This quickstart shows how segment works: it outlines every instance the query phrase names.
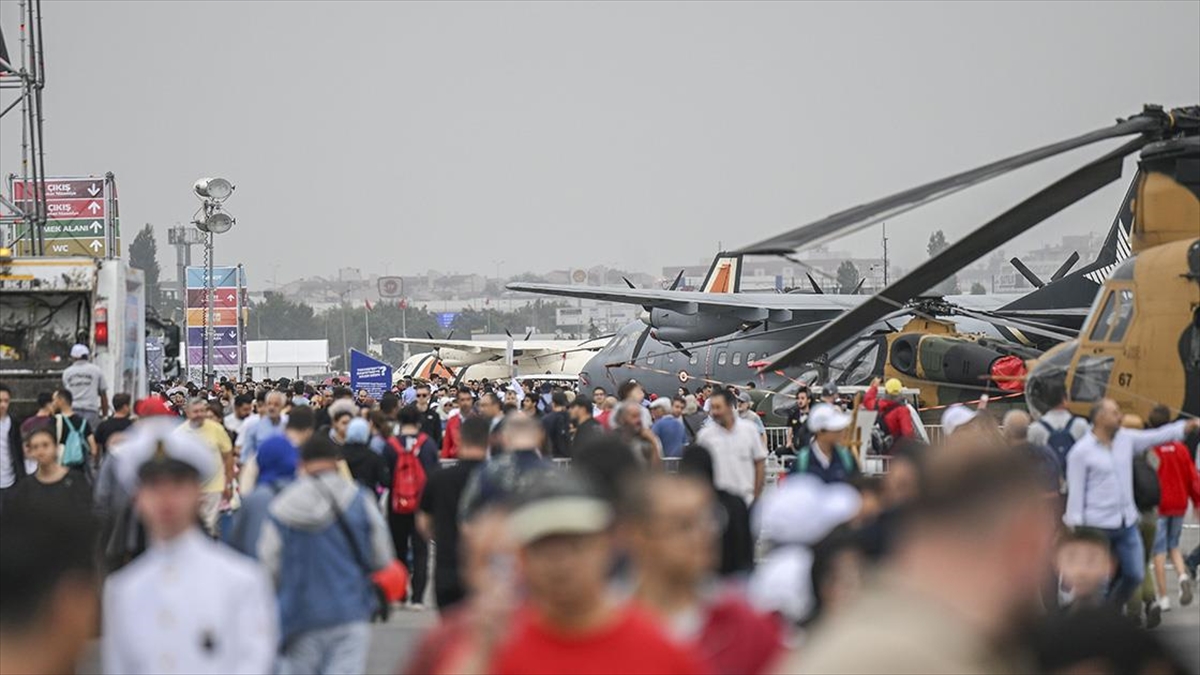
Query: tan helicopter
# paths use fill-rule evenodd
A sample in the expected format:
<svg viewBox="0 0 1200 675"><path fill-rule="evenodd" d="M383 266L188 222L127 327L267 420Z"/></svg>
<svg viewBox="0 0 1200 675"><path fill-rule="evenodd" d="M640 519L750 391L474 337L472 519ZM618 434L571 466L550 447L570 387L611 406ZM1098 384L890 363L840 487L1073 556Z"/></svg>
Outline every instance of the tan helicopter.
<svg viewBox="0 0 1200 675"><path fill-rule="evenodd" d="M1093 282L1104 283L1083 323L1079 339L1056 348L1034 362L1027 384L1028 400L1034 412L1046 408L1044 394L1050 381L1066 384L1074 411L1083 413L1104 395L1115 398L1125 410L1145 416L1155 404L1164 403L1180 414L1200 415L1200 146L1200 106L1167 111L1149 105L1142 112L1112 125L843 211L744 249L741 253L818 244L1043 159L1107 139L1133 135L1126 143L1077 169L998 216L927 261L862 304L850 310L790 348L769 358L760 370L772 370L818 359L921 293L1054 214L1119 178L1125 157L1141 150L1140 173L1135 179L1130 252L1135 256L1088 273ZM1028 306L1028 316L1036 316L1040 309Z"/></svg>

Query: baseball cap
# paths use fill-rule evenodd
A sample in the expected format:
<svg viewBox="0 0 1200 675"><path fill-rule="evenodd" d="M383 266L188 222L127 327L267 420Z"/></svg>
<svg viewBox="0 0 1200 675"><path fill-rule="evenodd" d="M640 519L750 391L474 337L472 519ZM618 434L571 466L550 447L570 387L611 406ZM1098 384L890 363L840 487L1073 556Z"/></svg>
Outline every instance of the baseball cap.
<svg viewBox="0 0 1200 675"><path fill-rule="evenodd" d="M666 411L670 411L672 408L672 401L666 397L658 397L650 406L651 409L657 408Z"/></svg>
<svg viewBox="0 0 1200 675"><path fill-rule="evenodd" d="M738 393L737 397L738 403L751 403L752 399L750 395L744 391Z"/></svg>
<svg viewBox="0 0 1200 675"><path fill-rule="evenodd" d="M71 347L70 353L70 357L74 359L83 358L87 357L89 354L89 350L87 346L83 344L76 344Z"/></svg>
<svg viewBox="0 0 1200 675"><path fill-rule="evenodd" d="M961 404L953 404L944 412L941 418L941 423L943 434L948 436L961 426L971 421L977 415L977 411L972 410Z"/></svg>
<svg viewBox="0 0 1200 675"><path fill-rule="evenodd" d="M828 404L820 404L810 412L807 423L810 431L814 432L827 431L841 431L847 428L851 421L851 416Z"/></svg>
<svg viewBox="0 0 1200 675"><path fill-rule="evenodd" d="M839 392L838 391L838 386L833 382L831 381L824 384L821 389L821 397L832 396L837 396Z"/></svg>
<svg viewBox="0 0 1200 675"><path fill-rule="evenodd" d="M898 395L902 390L903 386L900 380L896 378L889 378L885 384L885 392L889 395Z"/></svg>
<svg viewBox="0 0 1200 675"><path fill-rule="evenodd" d="M614 520L611 506L599 497L577 476L555 472L543 472L533 477L523 490L518 504L510 516L510 528L517 542L523 546L553 535L575 535L594 534L606 531Z"/></svg>
<svg viewBox="0 0 1200 675"><path fill-rule="evenodd" d="M175 415L161 398L157 396L150 396L137 402L134 408L135 413L138 417L169 416Z"/></svg>
<svg viewBox="0 0 1200 675"><path fill-rule="evenodd" d="M812 546L825 537L832 529L856 516L862 500L856 489L844 483L826 483L808 474L798 474L790 477L775 490L764 495L756 516L758 533L761 538L776 544L794 544ZM805 514L799 519L796 514Z"/></svg>

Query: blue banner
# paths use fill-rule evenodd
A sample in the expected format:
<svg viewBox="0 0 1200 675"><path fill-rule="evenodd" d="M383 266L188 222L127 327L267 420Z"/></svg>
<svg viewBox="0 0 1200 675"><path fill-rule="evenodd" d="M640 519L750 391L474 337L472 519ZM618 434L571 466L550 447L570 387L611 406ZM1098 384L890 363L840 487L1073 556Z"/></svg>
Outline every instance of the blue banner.
<svg viewBox="0 0 1200 675"><path fill-rule="evenodd" d="M442 312L436 314L438 324L441 328L446 329L450 328L453 324L458 315L458 312Z"/></svg>
<svg viewBox="0 0 1200 675"><path fill-rule="evenodd" d="M357 395L358 390L363 389L367 391L368 395L377 400L385 393L391 389L392 383L392 367L385 363L365 353L351 349L350 354L350 365L351 387Z"/></svg>

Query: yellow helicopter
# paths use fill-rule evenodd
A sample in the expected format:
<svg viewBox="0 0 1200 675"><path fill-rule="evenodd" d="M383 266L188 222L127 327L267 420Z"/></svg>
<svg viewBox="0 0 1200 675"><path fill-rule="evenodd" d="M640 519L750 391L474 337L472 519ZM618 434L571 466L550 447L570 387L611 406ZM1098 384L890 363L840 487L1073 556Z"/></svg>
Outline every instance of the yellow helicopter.
<svg viewBox="0 0 1200 675"><path fill-rule="evenodd" d="M1100 141L1132 135L1130 140L1070 173L986 223L869 299L788 349L769 358L760 370L772 370L817 359L934 285L1041 222L1120 177L1126 156L1141 151L1140 168L1135 184L1129 259L1089 272L1102 284L1077 339L1060 346L1035 361L1026 386L1029 405L1036 412L1047 408L1046 394L1052 381L1067 388L1073 411L1083 413L1104 396L1115 398L1126 411L1145 416L1154 405L1164 402L1178 414L1200 416L1200 119L1200 106L1168 110L1147 105L1142 112L1111 125L843 211L749 247L741 253L819 244L1041 160Z"/></svg>

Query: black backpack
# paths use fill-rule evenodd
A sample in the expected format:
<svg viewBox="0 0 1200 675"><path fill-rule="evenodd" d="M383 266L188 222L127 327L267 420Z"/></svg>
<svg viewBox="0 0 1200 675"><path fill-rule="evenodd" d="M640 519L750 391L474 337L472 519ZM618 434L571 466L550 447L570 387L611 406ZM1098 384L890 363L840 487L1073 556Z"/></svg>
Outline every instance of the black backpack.
<svg viewBox="0 0 1200 675"><path fill-rule="evenodd" d="M1133 489L1135 505L1140 512L1144 512L1158 506L1161 499L1161 492L1157 469L1159 458L1152 448L1145 452L1135 455L1133 459Z"/></svg>
<svg viewBox="0 0 1200 675"><path fill-rule="evenodd" d="M885 416L882 412L878 412L871 429L870 438L872 453L878 455L888 455L894 443L894 437L886 422Z"/></svg>

